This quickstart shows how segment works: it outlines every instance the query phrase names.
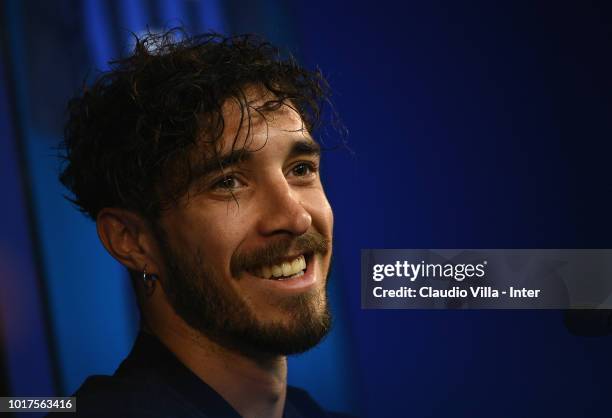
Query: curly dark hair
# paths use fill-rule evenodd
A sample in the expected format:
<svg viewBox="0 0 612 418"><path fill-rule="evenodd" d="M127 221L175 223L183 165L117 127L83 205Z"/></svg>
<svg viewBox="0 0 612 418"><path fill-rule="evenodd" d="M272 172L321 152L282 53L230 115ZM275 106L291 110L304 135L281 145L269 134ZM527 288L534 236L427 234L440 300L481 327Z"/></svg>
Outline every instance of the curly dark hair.
<svg viewBox="0 0 612 418"><path fill-rule="evenodd" d="M228 99L234 99L240 104L243 120L250 124L250 111L263 112L276 110L284 105L292 106L301 116L310 134L321 125L323 108L331 108L329 86L319 70L310 71L298 65L292 57L283 58L278 49L258 36L246 35L227 37L217 34L206 34L190 37L180 27L160 34L148 33L141 38L136 37L133 52L128 57L110 62L110 70L99 75L92 84L69 102L65 136L60 146L65 163L59 179L73 194L68 198L83 212L94 220L103 207L119 207L135 211L151 219L158 217L161 211L187 192L191 179L191 153L198 142L204 140L214 144L221 138L225 124L221 108ZM271 93L269 101L255 109L249 108L244 89L253 85L263 87Z"/></svg>

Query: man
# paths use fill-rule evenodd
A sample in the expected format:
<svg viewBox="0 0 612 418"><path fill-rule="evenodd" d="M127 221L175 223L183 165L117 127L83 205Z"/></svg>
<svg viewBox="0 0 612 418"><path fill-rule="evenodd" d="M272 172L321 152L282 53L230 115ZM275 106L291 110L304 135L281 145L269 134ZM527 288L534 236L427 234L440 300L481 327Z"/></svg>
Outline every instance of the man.
<svg viewBox="0 0 612 418"><path fill-rule="evenodd" d="M276 50L266 42L249 36L226 38L216 35L177 39L178 31L138 39L132 55L119 61L70 103L64 145L66 163L60 180L72 192L74 204L96 221L99 237L108 252L130 271L141 313L141 331L131 353L112 377L90 377L76 393L78 415L277 418L341 416L323 411L304 391L286 386L286 355L306 351L318 343L331 327L326 292L331 256L333 216L319 177L320 147L311 135L319 124L321 106L328 98L327 84L319 72L308 72L291 59L281 60Z"/></svg>

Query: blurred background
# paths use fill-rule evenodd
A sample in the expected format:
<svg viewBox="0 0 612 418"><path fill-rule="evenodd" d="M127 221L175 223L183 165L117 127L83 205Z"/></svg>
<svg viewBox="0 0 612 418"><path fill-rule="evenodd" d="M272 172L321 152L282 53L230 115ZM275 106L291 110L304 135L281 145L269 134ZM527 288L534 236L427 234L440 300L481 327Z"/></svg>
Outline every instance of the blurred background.
<svg viewBox="0 0 612 418"><path fill-rule="evenodd" d="M0 190L3 196L0 208L0 396L69 396L90 374L112 374L131 347L137 328L137 312L127 275L99 244L93 223L70 206L57 179L59 164L55 147L61 139L66 103L87 78L130 49L130 34L180 25L194 33L213 30L227 34L258 33L290 51L308 67L320 66L335 91L335 104L350 132L348 139L352 152L339 149L324 154L323 175L336 218L335 259L331 295L336 327L328 339L313 351L290 359L289 383L307 388L324 407L372 417L462 417L611 416L612 344L608 322L591 332L568 326L561 311L376 311L360 309L359 257L361 248L612 248L612 54L612 6L606 1L467 1L395 2L391 1L183 0L6 0L0 3Z"/></svg>

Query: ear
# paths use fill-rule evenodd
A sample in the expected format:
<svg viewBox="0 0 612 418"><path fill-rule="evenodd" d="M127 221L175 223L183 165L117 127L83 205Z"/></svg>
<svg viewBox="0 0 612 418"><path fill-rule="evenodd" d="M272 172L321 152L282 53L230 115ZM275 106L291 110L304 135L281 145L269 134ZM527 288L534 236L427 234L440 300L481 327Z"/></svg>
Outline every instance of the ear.
<svg viewBox="0 0 612 418"><path fill-rule="evenodd" d="M159 275L161 266L159 262L159 249L152 230L148 223L142 216L127 210L116 208L104 208L98 214L96 223L98 235L106 250L118 261L130 270L141 271L146 267L148 273Z"/></svg>

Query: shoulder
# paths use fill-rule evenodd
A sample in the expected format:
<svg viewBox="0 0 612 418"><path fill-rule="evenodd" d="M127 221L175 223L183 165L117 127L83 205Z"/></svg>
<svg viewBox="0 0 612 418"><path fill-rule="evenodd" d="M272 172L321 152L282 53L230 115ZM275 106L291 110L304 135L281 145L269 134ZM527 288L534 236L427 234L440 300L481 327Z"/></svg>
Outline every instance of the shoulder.
<svg viewBox="0 0 612 418"><path fill-rule="evenodd" d="M287 386L287 395L288 401L292 403L296 408L309 417L338 418L356 418L355 416L344 413L325 411L311 396L307 391L293 386Z"/></svg>
<svg viewBox="0 0 612 418"><path fill-rule="evenodd" d="M113 376L90 376L72 396L76 397L76 414L71 414L72 417L106 417L111 416L126 417L198 417L203 416L181 398L181 396L166 386L148 377L138 379Z"/></svg>

